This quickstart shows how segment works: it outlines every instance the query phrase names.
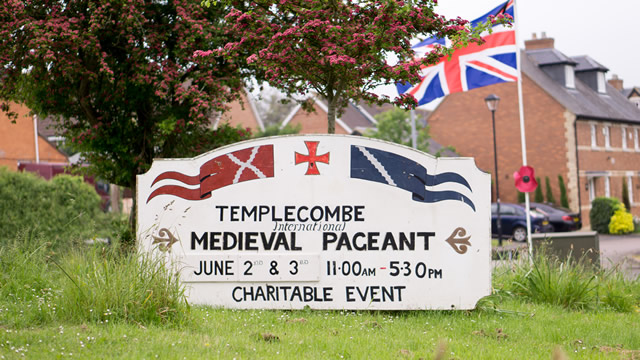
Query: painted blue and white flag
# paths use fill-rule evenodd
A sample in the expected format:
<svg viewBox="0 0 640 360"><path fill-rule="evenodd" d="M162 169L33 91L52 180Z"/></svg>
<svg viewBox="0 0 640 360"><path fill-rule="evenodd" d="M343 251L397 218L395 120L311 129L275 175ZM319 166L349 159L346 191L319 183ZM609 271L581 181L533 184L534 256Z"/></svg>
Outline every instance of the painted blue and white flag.
<svg viewBox="0 0 640 360"><path fill-rule="evenodd" d="M355 178L390 185L411 192L413 201L432 203L449 200L456 201L462 201L476 211L474 203L466 196L459 191L460 188L473 192L465 177L453 172L448 172L437 174L429 174L426 168L415 161L393 153L363 146L351 145L351 178Z"/></svg>

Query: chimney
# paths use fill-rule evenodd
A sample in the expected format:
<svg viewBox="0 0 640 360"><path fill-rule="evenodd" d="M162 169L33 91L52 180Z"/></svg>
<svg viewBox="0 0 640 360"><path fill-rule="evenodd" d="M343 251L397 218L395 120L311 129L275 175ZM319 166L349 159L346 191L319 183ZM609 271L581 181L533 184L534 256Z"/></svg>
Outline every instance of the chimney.
<svg viewBox="0 0 640 360"><path fill-rule="evenodd" d="M615 74L614 74L611 79L608 80L608 83L615 88L620 91L624 90L623 89L623 80L618 78L619 77Z"/></svg>
<svg viewBox="0 0 640 360"><path fill-rule="evenodd" d="M539 40L534 32L532 35L532 39L525 41L525 50L530 50L545 49L549 48L554 49L554 39L547 37L545 32L542 32Z"/></svg>

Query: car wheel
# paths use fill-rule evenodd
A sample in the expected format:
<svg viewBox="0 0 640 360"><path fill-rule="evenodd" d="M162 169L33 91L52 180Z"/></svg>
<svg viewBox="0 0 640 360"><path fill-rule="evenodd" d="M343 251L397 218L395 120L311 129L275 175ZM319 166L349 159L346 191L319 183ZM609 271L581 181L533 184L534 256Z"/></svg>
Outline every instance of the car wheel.
<svg viewBox="0 0 640 360"><path fill-rule="evenodd" d="M523 226L519 226L515 228L513 232L513 238L515 241L522 242L526 241L527 235L527 233L526 228L522 227Z"/></svg>

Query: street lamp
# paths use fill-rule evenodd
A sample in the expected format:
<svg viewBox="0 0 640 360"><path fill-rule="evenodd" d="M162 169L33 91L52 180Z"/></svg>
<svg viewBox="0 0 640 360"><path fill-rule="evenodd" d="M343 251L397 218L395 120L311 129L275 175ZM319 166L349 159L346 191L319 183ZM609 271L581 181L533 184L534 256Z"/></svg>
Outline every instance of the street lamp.
<svg viewBox="0 0 640 360"><path fill-rule="evenodd" d="M497 109L500 99L497 95L491 94L484 99L486 104L492 115L493 138L494 150L495 178L496 192L497 214L497 220L498 242L499 246L502 246L502 238L501 219L500 208L499 185L498 167L497 154L496 135L495 126L495 113Z"/></svg>

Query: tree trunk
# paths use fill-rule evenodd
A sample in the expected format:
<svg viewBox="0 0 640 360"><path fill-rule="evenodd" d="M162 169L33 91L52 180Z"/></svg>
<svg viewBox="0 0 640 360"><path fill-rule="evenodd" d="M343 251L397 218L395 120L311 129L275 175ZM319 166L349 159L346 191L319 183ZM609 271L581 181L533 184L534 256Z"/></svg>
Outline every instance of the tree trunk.
<svg viewBox="0 0 640 360"><path fill-rule="evenodd" d="M327 96L328 106L328 112L327 116L328 124L328 134L335 134L335 130L336 110L336 102L334 96L330 93L328 97Z"/></svg>

